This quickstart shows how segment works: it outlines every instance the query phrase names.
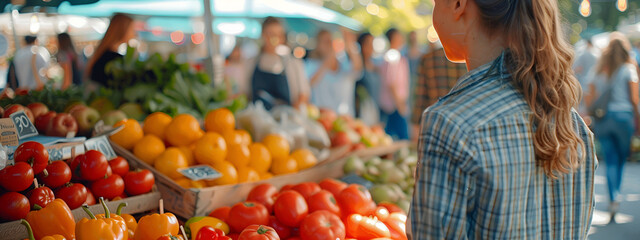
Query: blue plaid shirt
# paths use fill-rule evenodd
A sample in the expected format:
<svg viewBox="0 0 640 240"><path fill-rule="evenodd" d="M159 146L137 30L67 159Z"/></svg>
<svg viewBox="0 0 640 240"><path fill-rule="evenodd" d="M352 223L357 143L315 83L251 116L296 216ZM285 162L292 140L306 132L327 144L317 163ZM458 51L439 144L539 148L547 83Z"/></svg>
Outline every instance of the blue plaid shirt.
<svg viewBox="0 0 640 240"><path fill-rule="evenodd" d="M585 142L586 157L574 172L560 176L557 181L547 177L542 167L537 165L534 151L532 113L522 94L515 88L504 64L504 54L493 62L476 69L462 77L450 93L423 113L419 149L419 163L415 190L410 214L413 239L586 239L594 208L594 177L597 161L594 150L593 135L577 113L573 112L574 129Z"/></svg>

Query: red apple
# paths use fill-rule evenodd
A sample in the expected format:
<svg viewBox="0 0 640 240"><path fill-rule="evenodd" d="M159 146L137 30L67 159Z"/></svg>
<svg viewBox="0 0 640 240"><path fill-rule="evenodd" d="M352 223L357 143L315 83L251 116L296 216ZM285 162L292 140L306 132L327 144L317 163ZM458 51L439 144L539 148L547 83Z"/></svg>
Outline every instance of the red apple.
<svg viewBox="0 0 640 240"><path fill-rule="evenodd" d="M30 109L19 104L12 104L6 109L3 116L4 118L8 118L11 114L16 113L14 112L24 111L25 113L32 123L35 122L34 116Z"/></svg>
<svg viewBox="0 0 640 240"><path fill-rule="evenodd" d="M323 118L325 119L321 118L317 120L324 128L327 132L331 132L331 131L333 128L333 121L332 123L329 119Z"/></svg>
<svg viewBox="0 0 640 240"><path fill-rule="evenodd" d="M15 98L15 93L13 89L11 88L5 88L0 95L0 99L3 99L7 98L11 99Z"/></svg>
<svg viewBox="0 0 640 240"><path fill-rule="evenodd" d="M333 110L325 108L320 108L320 119L327 119L331 122L335 121L337 119L337 115Z"/></svg>
<svg viewBox="0 0 640 240"><path fill-rule="evenodd" d="M345 146L351 144L351 141L349 135L345 132L338 132L331 138L332 146L332 147L336 147Z"/></svg>
<svg viewBox="0 0 640 240"><path fill-rule="evenodd" d="M32 103L28 105L27 106L31 111L32 112L35 119L36 119L40 116L48 112L49 110L47 106L42 103Z"/></svg>
<svg viewBox="0 0 640 240"><path fill-rule="evenodd" d="M379 136L384 136L385 132L381 125L376 125L371 127L371 131L375 134Z"/></svg>
<svg viewBox="0 0 640 240"><path fill-rule="evenodd" d="M30 90L25 88L17 88L15 91L16 95L20 96L27 95L28 95Z"/></svg>
<svg viewBox="0 0 640 240"><path fill-rule="evenodd" d="M58 113L53 119L50 123L50 125L46 135L50 136L65 137L69 135L74 137L78 130L78 125L75 119L70 114L64 113Z"/></svg>
<svg viewBox="0 0 640 240"><path fill-rule="evenodd" d="M96 109L89 107L83 107L81 108L74 108L70 113L76 120L78 124L78 129L80 134L86 134L90 133L96 122L100 119L100 115Z"/></svg>
<svg viewBox="0 0 640 240"><path fill-rule="evenodd" d="M35 125L36 129L41 133L44 134L48 132L49 130L49 126L51 126L51 124L50 124L54 118L57 114L57 113L53 111L50 111L36 118Z"/></svg>

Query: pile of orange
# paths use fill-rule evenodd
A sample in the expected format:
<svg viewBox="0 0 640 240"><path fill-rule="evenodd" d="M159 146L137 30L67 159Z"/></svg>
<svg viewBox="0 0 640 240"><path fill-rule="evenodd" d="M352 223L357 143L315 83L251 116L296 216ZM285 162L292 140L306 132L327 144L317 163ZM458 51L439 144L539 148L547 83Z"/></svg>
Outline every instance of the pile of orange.
<svg viewBox="0 0 640 240"><path fill-rule="evenodd" d="M204 119L204 130L196 118L187 114L181 114L173 118L167 114L158 112L149 115L144 121L142 127L136 120L126 120L116 123L115 127L124 126L121 131L111 136L112 141L133 152L134 155L160 172L173 179L181 186L187 188L200 188L204 187L257 181L270 178L275 175L290 174L313 166L318 162L310 150L301 149L291 152L289 142L284 137L274 134L268 135L260 142L253 142L251 136L246 130L236 129L236 122L233 113L224 107L210 111ZM221 173L222 177L214 180L202 181L193 181L184 177L178 170L186 167L206 164Z"/></svg>

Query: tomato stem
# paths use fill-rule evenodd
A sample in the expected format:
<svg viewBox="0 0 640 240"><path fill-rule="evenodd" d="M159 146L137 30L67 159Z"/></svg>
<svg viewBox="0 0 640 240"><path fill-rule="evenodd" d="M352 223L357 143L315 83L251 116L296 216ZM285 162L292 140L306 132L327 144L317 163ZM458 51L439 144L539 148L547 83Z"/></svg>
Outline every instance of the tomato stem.
<svg viewBox="0 0 640 240"><path fill-rule="evenodd" d="M105 217L106 218L110 218L110 212L105 202L103 197L99 197L101 198L99 200L104 209Z"/></svg>
<svg viewBox="0 0 640 240"><path fill-rule="evenodd" d="M86 204L82 206L82 209L89 215L90 219L96 219L95 215L89 210L88 205L87 206Z"/></svg>
<svg viewBox="0 0 640 240"><path fill-rule="evenodd" d="M263 226L261 225L260 225L256 232L261 235L264 234L266 234L269 230Z"/></svg>
<svg viewBox="0 0 640 240"><path fill-rule="evenodd" d="M29 240L35 240L35 238L31 227L29 223L25 219L21 219L21 224L25 226L27 230L29 238Z"/></svg>
<svg viewBox="0 0 640 240"><path fill-rule="evenodd" d="M121 212L123 208L128 206L129 205L125 202L121 203L120 203L117 209L116 214L117 215L121 215Z"/></svg>

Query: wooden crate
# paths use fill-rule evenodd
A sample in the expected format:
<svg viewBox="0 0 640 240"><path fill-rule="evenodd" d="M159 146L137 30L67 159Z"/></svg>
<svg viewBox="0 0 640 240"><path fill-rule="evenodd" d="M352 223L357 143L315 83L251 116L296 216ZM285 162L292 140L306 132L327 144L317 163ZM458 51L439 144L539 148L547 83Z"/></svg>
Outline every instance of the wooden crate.
<svg viewBox="0 0 640 240"><path fill-rule="evenodd" d="M113 143L112 146L117 154L129 160L131 166L150 170L154 173L157 185L163 199L166 210L184 218L188 219L195 216L205 216L218 207L226 206L230 206L240 201L244 201L252 188L258 184L269 183L278 188L288 184L295 184L305 182L318 182L326 178L338 178L343 176L343 167L346 160L346 156L353 154L363 157L384 155L397 151L408 144L403 142L399 142L390 146L371 149L367 149L349 153L348 148L334 149L328 158L320 164L309 169L304 170L297 173L278 176L263 181L231 185L217 186L198 189L194 188L186 189L180 186L174 181L157 170L136 157L129 151Z"/></svg>
<svg viewBox="0 0 640 240"><path fill-rule="evenodd" d="M158 191L149 193L128 198L116 201L110 201L106 203L110 210L111 210L114 214L119 204L124 202L129 203L127 207L123 208L122 213L131 214L139 213L157 209L158 207L160 197L160 193ZM0 238L8 240L20 240L28 237L26 229L19 221L9 222L0 224ZM84 218L88 217L82 208L78 208L72 211L72 214L77 222ZM89 207L93 214L100 214L105 213L101 204L97 204Z"/></svg>

